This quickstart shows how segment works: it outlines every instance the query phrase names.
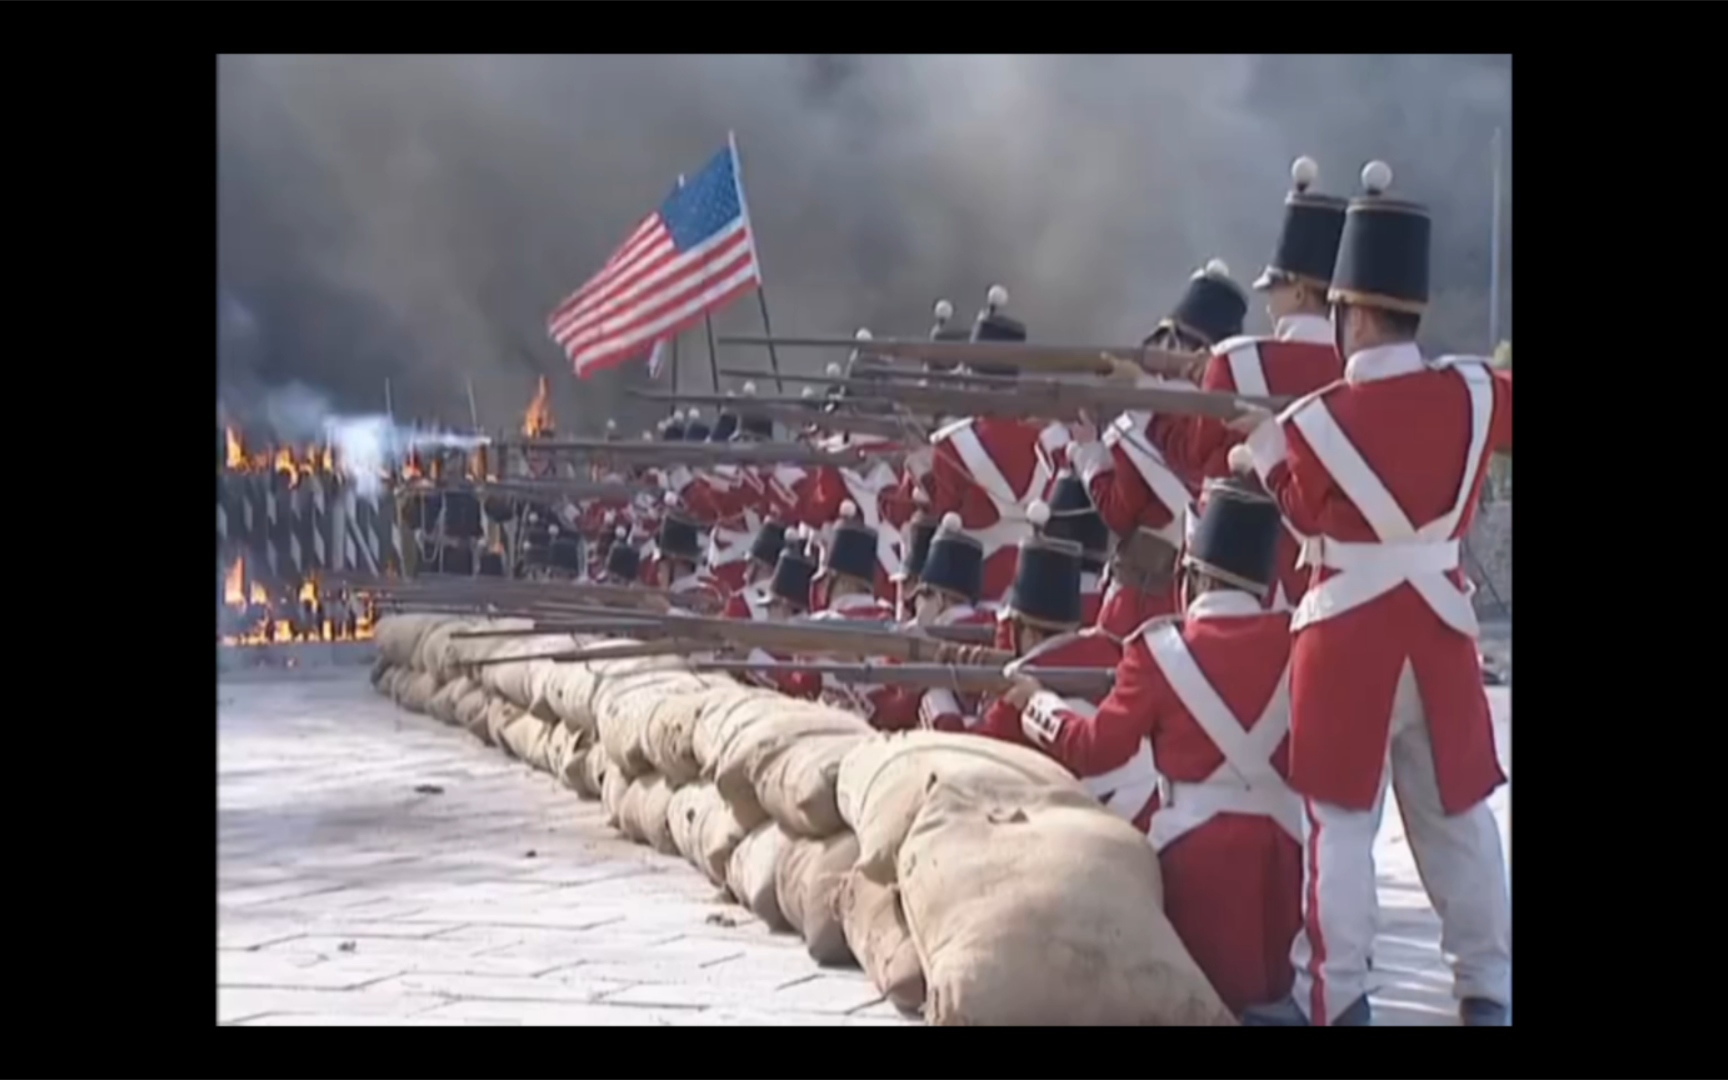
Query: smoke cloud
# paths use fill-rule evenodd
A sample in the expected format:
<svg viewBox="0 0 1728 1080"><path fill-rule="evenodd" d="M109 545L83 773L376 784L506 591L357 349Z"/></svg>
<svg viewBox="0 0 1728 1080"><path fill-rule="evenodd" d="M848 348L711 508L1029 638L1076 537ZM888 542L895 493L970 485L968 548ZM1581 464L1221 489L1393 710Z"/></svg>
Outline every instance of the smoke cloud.
<svg viewBox="0 0 1728 1080"><path fill-rule="evenodd" d="M1436 216L1434 343L1451 351L1486 350L1491 138L1498 125L1510 140L1510 58L1503 56L1023 56L331 57L243 56L219 60L219 369L225 408L244 419L286 410L279 388L296 381L328 396L330 412L382 413L388 379L395 417L467 426L470 380L479 421L490 428L516 423L540 374L550 374L563 428L597 430L608 415L640 427L651 411L617 394L640 370L577 384L543 330L546 312L594 271L633 225L735 130L777 333L921 335L940 296L967 320L998 281L1035 340L1137 340L1169 307L1190 270L1216 255L1249 281L1269 254L1293 157L1309 153L1321 162L1320 190L1350 194L1362 162L1378 156L1393 164L1396 191L1429 202ZM708 387L706 346L700 329L681 343L682 386ZM715 317L718 333L761 331L753 298ZM761 349L723 349L720 367L766 368ZM834 356L783 351L785 368L813 372ZM1510 327L1509 284L1502 300L1502 327Z"/></svg>

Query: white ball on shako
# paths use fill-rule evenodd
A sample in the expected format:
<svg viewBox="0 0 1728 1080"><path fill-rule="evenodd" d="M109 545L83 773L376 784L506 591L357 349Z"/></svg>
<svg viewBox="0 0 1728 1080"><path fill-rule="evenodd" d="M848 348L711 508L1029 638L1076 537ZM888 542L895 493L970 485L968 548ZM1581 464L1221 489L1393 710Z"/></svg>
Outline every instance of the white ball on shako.
<svg viewBox="0 0 1728 1080"><path fill-rule="evenodd" d="M997 284L991 286L987 292L987 304L993 309L1003 308L1007 303L1009 298L1008 292L1004 286Z"/></svg>
<svg viewBox="0 0 1728 1080"><path fill-rule="evenodd" d="M944 515L939 526L940 531L951 532L960 532L963 527L963 520L959 514L951 511Z"/></svg>
<svg viewBox="0 0 1728 1080"><path fill-rule="evenodd" d="M1361 182L1364 189L1369 195L1378 195L1388 189L1393 179L1393 174L1389 165L1383 161L1376 160L1365 164L1361 174Z"/></svg>
<svg viewBox="0 0 1728 1080"><path fill-rule="evenodd" d="M561 531L559 526L555 524L548 525L548 533L553 536L557 536Z"/></svg>
<svg viewBox="0 0 1728 1080"><path fill-rule="evenodd" d="M864 341L873 340L873 334L866 328L859 328L855 333L855 340Z"/></svg>
<svg viewBox="0 0 1728 1080"><path fill-rule="evenodd" d="M618 427L617 421L614 419L608 419L605 426L606 430L610 432L616 431Z"/></svg>
<svg viewBox="0 0 1728 1080"><path fill-rule="evenodd" d="M665 493L664 503L669 507L678 507L678 497L676 492L669 491Z"/></svg>
<svg viewBox="0 0 1728 1080"><path fill-rule="evenodd" d="M1228 265L1221 258L1211 258L1204 267L1205 274L1212 277L1223 278L1229 277L1230 273Z"/></svg>
<svg viewBox="0 0 1728 1080"><path fill-rule="evenodd" d="M754 396L757 392L756 384L752 381L744 383L741 392L747 396Z"/></svg>
<svg viewBox="0 0 1728 1080"><path fill-rule="evenodd" d="M853 519L857 517L859 512L859 508L855 502L851 500L846 500L841 503L839 510L841 518L846 519Z"/></svg>
<svg viewBox="0 0 1728 1080"><path fill-rule="evenodd" d="M673 423L682 423L686 418L686 414L681 410L675 410L670 418Z"/></svg>
<svg viewBox="0 0 1728 1080"><path fill-rule="evenodd" d="M841 364L837 362L832 362L826 366L825 372L827 376L837 378L842 376L844 370Z"/></svg>
<svg viewBox="0 0 1728 1080"><path fill-rule="evenodd" d="M698 420L700 416L700 410L692 405L687 411L685 415L686 420L692 422Z"/></svg>
<svg viewBox="0 0 1728 1080"><path fill-rule="evenodd" d="M816 391L814 387L810 387L806 386L801 392L801 397L807 399L812 398L816 396Z"/></svg>
<svg viewBox="0 0 1728 1080"><path fill-rule="evenodd" d="M1034 527L1041 527L1048 523L1051 513L1049 505L1041 500L1035 500L1027 507L1027 519Z"/></svg>
<svg viewBox="0 0 1728 1080"><path fill-rule="evenodd" d="M934 317L939 321L944 322L952 318L954 311L952 303L945 299L940 299L935 302L934 309Z"/></svg>
<svg viewBox="0 0 1728 1080"><path fill-rule="evenodd" d="M1319 168L1317 162L1311 157L1305 155L1299 157L1293 162L1291 170L1291 177L1296 190L1303 191L1316 182L1319 175Z"/></svg>
<svg viewBox="0 0 1728 1080"><path fill-rule="evenodd" d="M620 525L615 529L615 537L620 540L626 539L628 531L625 527Z"/></svg>

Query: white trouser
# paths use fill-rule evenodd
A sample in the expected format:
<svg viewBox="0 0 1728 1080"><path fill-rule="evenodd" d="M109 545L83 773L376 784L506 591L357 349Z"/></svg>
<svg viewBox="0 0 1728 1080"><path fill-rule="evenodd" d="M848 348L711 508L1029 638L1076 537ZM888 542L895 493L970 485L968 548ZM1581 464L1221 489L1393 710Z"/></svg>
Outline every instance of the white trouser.
<svg viewBox="0 0 1728 1080"><path fill-rule="evenodd" d="M1454 997L1478 997L1509 1005L1511 989L1511 919L1505 860L1499 827L1485 800L1456 816L1447 816L1441 808L1427 723L1411 665L1407 661L1397 684L1390 725L1389 772L1418 874L1441 921L1441 947L1454 971ZM1307 799L1304 810L1304 927L1292 947L1295 1003L1315 1024L1330 1023L1367 991L1368 964L1377 928L1378 904L1373 847L1381 822L1387 783L1384 775L1372 810L1358 811Z"/></svg>

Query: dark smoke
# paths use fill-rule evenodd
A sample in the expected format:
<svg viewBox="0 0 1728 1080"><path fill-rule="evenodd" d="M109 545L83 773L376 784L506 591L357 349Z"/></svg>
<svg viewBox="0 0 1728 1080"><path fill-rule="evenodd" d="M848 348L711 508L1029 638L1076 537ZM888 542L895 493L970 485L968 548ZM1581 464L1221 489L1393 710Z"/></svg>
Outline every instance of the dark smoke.
<svg viewBox="0 0 1728 1080"><path fill-rule="evenodd" d="M219 353L225 401L246 413L264 389L301 381L349 412L381 411L389 378L397 417L467 424L469 378L488 427L514 423L541 373L551 374L564 427L592 429L609 414L641 424L646 411L619 398L616 376L577 385L542 329L547 310L585 278L682 172L696 168L736 129L776 328L781 333L923 334L938 296L969 318L991 283L1003 282L1035 339L1135 340L1165 311L1190 269L1218 255L1246 282L1266 259L1293 156L1307 152L1322 163L1322 189L1348 194L1363 161L1378 155L1393 164L1396 190L1431 203L1436 215L1436 303L1428 337L1443 350L1486 350L1491 132L1510 125L1510 60L1507 56L821 57L223 57L219 64ZM701 331L683 340L683 386L708 386ZM719 332L759 332L756 303L749 298L715 319ZM738 349L721 366L767 366L760 351ZM814 369L833 356L785 353L788 368ZM1501 326L1510 329L1509 246Z"/></svg>

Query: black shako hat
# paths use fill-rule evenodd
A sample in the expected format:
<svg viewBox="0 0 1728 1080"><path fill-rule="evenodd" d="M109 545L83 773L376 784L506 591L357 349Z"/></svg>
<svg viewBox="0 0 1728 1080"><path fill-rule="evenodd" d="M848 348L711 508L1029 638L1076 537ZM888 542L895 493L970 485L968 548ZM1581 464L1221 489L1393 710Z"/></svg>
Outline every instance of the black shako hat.
<svg viewBox="0 0 1728 1080"><path fill-rule="evenodd" d="M1312 158L1304 156L1296 159L1291 168L1293 187L1285 198L1285 218L1270 261L1251 288L1264 291L1279 283L1299 283L1322 289L1329 287L1337 257L1346 215L1346 199L1313 193L1310 188L1318 178L1318 165Z"/></svg>
<svg viewBox="0 0 1728 1080"><path fill-rule="evenodd" d="M926 511L918 510L909 522L905 542L905 553L899 570L894 576L894 580L902 582L916 582L927 560L937 523Z"/></svg>
<svg viewBox="0 0 1728 1080"><path fill-rule="evenodd" d="M1231 478L1207 481L1198 520L1191 532L1183 558L1184 564L1216 579L1263 597L1274 582L1276 549L1282 525L1280 512L1275 502L1264 493Z"/></svg>
<svg viewBox="0 0 1728 1080"><path fill-rule="evenodd" d="M1383 161L1372 161L1362 169L1363 194L1349 200L1328 298L1329 302L1420 314L1426 309L1429 297L1431 221L1427 207L1417 203L1387 198L1384 194L1392 181L1392 171Z"/></svg>
<svg viewBox="0 0 1728 1080"><path fill-rule="evenodd" d="M961 515L948 513L935 530L928 545L927 557L921 568L918 584L943 590L972 604L977 604L981 591L984 556L981 541L963 532Z"/></svg>
<svg viewBox="0 0 1728 1080"><path fill-rule="evenodd" d="M1026 342L1028 328L1022 323L1000 313L1008 301L1008 291L999 284L991 286L987 293L986 305L978 314L972 327L969 340L973 342ZM1014 376L1019 371L1015 366L973 362L966 365L973 371L983 375Z"/></svg>
<svg viewBox="0 0 1728 1080"><path fill-rule="evenodd" d="M671 416L658 425L659 437L661 441L681 441L684 436L684 420L682 412L676 411Z"/></svg>
<svg viewBox="0 0 1728 1080"><path fill-rule="evenodd" d="M848 499L841 506L841 520L830 543L825 575L845 575L867 583L874 583L877 560L877 535L875 531L863 525L859 519L857 505Z"/></svg>
<svg viewBox="0 0 1728 1080"><path fill-rule="evenodd" d="M816 563L801 536L788 540L777 561L769 585L769 592L775 598L786 602L801 610L809 609L811 584L817 571Z"/></svg>
<svg viewBox="0 0 1728 1080"><path fill-rule="evenodd" d="M953 304L944 298L935 302L933 310L934 322L929 334L930 340L934 342L966 342L972 339L972 329L963 325L955 325L951 322L954 312ZM952 360L926 359L923 364L924 370L944 373L953 371L958 365Z"/></svg>
<svg viewBox="0 0 1728 1080"><path fill-rule="evenodd" d="M1040 525L1034 517L1032 507L1028 507L1028 516L1045 536L1071 541L1081 545L1083 569L1095 572L1101 571L1107 556L1111 531L1096 510L1085 484L1071 472L1065 471L1056 478L1048 505L1048 519Z"/></svg>
<svg viewBox="0 0 1728 1080"><path fill-rule="evenodd" d="M749 557L770 568L774 567L785 545L787 529L785 524L773 521L764 523L753 538L749 551Z"/></svg>
<svg viewBox="0 0 1728 1080"><path fill-rule="evenodd" d="M609 550L605 565L605 574L626 583L637 581L640 575L641 560L639 551L627 542L628 529L619 525L616 535L616 539Z"/></svg>
<svg viewBox="0 0 1728 1080"><path fill-rule="evenodd" d="M1184 293L1170 314L1158 324L1157 329L1172 328L1210 347L1241 333L1248 306L1246 294L1230 277L1229 267L1220 259L1214 258L1191 276Z"/></svg>
<svg viewBox="0 0 1728 1080"><path fill-rule="evenodd" d="M701 539L699 525L673 509L669 509L661 521L656 538L657 547L663 556L699 562L701 558Z"/></svg>
<svg viewBox="0 0 1728 1080"><path fill-rule="evenodd" d="M702 442L707 441L712 429L700 419L700 411L693 406L685 414L683 433L683 441L692 442Z"/></svg>
<svg viewBox="0 0 1728 1080"><path fill-rule="evenodd" d="M1069 630L1081 624L1083 611L1080 587L1082 550L1079 545L1070 541L1034 536L1020 545L1016 575L1003 606L1003 614L1044 629Z"/></svg>
<svg viewBox="0 0 1728 1080"><path fill-rule="evenodd" d="M716 418L715 424L707 439L708 442L721 443L731 440L739 429L740 423L739 417L734 413L727 411L719 414Z"/></svg>

